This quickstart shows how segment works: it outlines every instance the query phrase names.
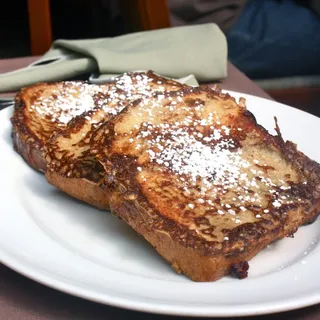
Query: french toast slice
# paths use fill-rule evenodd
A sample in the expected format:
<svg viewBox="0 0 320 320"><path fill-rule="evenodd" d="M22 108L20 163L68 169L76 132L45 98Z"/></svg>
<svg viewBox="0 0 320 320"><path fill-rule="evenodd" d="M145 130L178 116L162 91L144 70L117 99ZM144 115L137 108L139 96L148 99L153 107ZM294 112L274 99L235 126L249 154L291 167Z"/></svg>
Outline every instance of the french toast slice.
<svg viewBox="0 0 320 320"><path fill-rule="evenodd" d="M78 116L94 107L94 103L93 96L99 92L105 92L109 90L110 84L102 85L95 85L80 81L64 81L66 82L40 83L27 87L23 88L16 94L13 114L11 120L13 128L12 132L14 148L30 166L39 171L46 172L46 162L43 156L43 150L44 146L50 137L68 128L69 123L74 117Z"/></svg>
<svg viewBox="0 0 320 320"><path fill-rule="evenodd" d="M156 75L151 71L146 72L129 72L116 77L106 92L98 93L92 98L95 100L95 106L70 122L67 130L61 131L50 139L45 145L44 152L47 165L46 177L49 183L55 186L66 193L80 200L88 203L98 208L104 209L108 208L109 186L104 184L104 168L96 158L90 153L91 143L91 136L103 123L107 122L121 111L131 102L137 99L146 98L150 96L156 91L163 93L187 88L188 86L172 80Z"/></svg>
<svg viewBox="0 0 320 320"><path fill-rule="evenodd" d="M228 274L234 274L243 279L248 275L249 261L266 246L272 242L295 233L301 225L316 218L320 210L320 165L298 150L294 144L283 140L279 131L274 136L257 123L253 114L247 110L244 99L237 101L229 95L206 87L200 87L163 94L155 94L151 97L134 102L111 120L100 127L91 138L95 141L91 150L105 168L105 184L112 183L110 190L110 207L112 212L127 223L150 243L163 258L167 260L178 273L182 273L194 281L215 281Z"/></svg>

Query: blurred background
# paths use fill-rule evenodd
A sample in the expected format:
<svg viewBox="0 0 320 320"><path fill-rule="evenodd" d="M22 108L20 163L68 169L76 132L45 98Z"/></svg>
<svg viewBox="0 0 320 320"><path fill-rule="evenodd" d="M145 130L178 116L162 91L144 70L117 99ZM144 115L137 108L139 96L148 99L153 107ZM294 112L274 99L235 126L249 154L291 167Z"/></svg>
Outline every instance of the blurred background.
<svg viewBox="0 0 320 320"><path fill-rule="evenodd" d="M187 1L183 0L33 0L12 0L4 2L6 7L1 9L0 30L0 58L11 58L35 55L41 55L49 49L51 43L56 39L82 39L87 38L110 37L142 30L148 30L187 24L193 24L211 21L209 14L204 20L204 10L210 7L182 8L180 13L176 10L179 5L183 7ZM306 72L295 72L296 68L284 74L259 74L252 72L245 63L230 59L239 69L266 91L276 100L320 116L320 71L320 55L317 64ZM302 32L303 43L295 43L300 50L302 45L314 55L320 50L320 29L314 28L312 33L308 32L306 24L305 36ZM266 21L270 24L270 19L267 13L268 8L261 8L261 21ZM240 4L245 7L249 1L229 1L231 10ZM259 34L255 34L256 45L263 41L263 29ZM298 62L303 66L311 63L310 59L302 59ZM306 47L308 43L305 39L318 40L318 42L310 42L310 48ZM265 51L260 48L257 52L261 59ZM258 7L253 7L253 14L257 17ZM249 28L244 21L239 28ZM280 0L268 0L275 4L282 1ZM250 23L258 23L249 17ZM207 0L198 2L208 3L211 1ZM283 3L288 2L292 0L282 0ZM259 25L250 26L258 29ZM302 22L300 29L304 30ZM237 48L231 47L236 52ZM221 4L226 2L219 0ZM295 22L298 26L300 21ZM287 25L288 31L291 27ZM238 51L242 50L240 45ZM304 1L302 5L308 2Z"/></svg>

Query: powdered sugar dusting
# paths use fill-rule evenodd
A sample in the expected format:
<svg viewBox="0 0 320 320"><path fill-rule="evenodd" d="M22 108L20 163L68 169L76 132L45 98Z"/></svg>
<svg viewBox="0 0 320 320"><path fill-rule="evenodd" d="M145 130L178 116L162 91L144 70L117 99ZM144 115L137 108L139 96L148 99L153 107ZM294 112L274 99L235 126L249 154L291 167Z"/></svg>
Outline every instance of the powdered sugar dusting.
<svg viewBox="0 0 320 320"><path fill-rule="evenodd" d="M200 135L191 135L186 131L170 127L163 130L161 134L166 135L170 134L170 139L165 139L165 145L158 144L158 141L163 139L160 134L155 140L151 140L150 147L147 151L151 160L170 169L175 173L182 176L187 175L191 182L196 183L198 179L202 179L206 187L219 186L223 185L225 189L235 187L240 177L241 171L241 167L248 167L249 163L241 158L241 148L236 151L229 150L235 147L233 139L219 140L222 135L217 135L215 130L211 136L207 137L206 141L217 141L212 145L204 144L198 137ZM141 137L147 136L147 132L141 132ZM159 149L161 151L156 153L152 150ZM207 188L203 188L204 194Z"/></svg>
<svg viewBox="0 0 320 320"><path fill-rule="evenodd" d="M35 100L31 106L31 111L33 110L44 117L49 117L51 121L63 126L70 122L73 118L93 109L95 105L93 96L98 93L106 91L107 87L88 84L87 83L66 81L61 87L55 88L50 91L50 96L42 95L36 100Z"/></svg>
<svg viewBox="0 0 320 320"><path fill-rule="evenodd" d="M214 216L225 218L235 226L244 223L263 219L272 212L295 202L295 196L290 196L291 185L284 179L279 178L279 174L270 175L269 171L276 173L276 169L269 165L268 156L257 159L251 154L252 149L259 154L259 147L254 147L244 150L241 144L241 136L246 134L246 128L236 123L231 124L222 119L215 110L209 112L205 102L192 100L192 105L188 105L190 98L176 93L171 99L160 95L160 99L153 99L143 101L136 110L134 114L143 118L143 122L132 127L128 143L133 144L138 158L142 155L141 159L157 165L157 170L168 173L170 177L166 183L173 182L187 202L180 219L185 221L194 220L195 216L200 216L210 220ZM205 231L206 237L210 237L206 225L200 226L191 224L192 228L201 234ZM144 163L139 163L139 172L143 175ZM158 116L162 119L157 121Z"/></svg>
<svg viewBox="0 0 320 320"><path fill-rule="evenodd" d="M153 93L155 89L160 92L166 92L168 89L165 85L160 85L151 77L144 73L126 73L114 79L114 81L103 85L97 85L74 81L66 81L58 87L51 90L47 96L41 95L35 100L31 106L30 110L36 112L40 115L46 118L50 118L50 122L55 122L57 126L64 127L74 118L90 111L94 111L92 114L88 113L85 120L90 121L96 111L100 112L101 119L103 119L105 114L116 115L131 102L142 97L150 97ZM178 89L178 84L176 87L172 84L169 89Z"/></svg>

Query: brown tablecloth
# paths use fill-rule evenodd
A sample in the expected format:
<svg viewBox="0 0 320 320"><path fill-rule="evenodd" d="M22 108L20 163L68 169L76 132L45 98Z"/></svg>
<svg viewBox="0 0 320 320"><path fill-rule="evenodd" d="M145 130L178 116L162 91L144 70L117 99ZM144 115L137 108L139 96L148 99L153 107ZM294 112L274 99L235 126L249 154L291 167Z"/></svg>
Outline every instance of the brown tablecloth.
<svg viewBox="0 0 320 320"><path fill-rule="evenodd" d="M136 312L103 305L95 303L85 300L60 292L33 281L0 264L0 320L37 320L48 319L53 320L76 319L88 319L92 320L109 319L121 320L140 319L152 319L157 320L172 319L183 319L178 317L173 317ZM266 98L270 98L270 96L229 63L228 78L220 84L222 88L254 95ZM250 319L255 320L320 320L320 305L316 305L307 308L276 314L261 316L250 317ZM6 72L12 70L25 66L35 60L37 57L27 57L23 58L0 60L0 73ZM0 96L10 96L14 93L9 93Z"/></svg>

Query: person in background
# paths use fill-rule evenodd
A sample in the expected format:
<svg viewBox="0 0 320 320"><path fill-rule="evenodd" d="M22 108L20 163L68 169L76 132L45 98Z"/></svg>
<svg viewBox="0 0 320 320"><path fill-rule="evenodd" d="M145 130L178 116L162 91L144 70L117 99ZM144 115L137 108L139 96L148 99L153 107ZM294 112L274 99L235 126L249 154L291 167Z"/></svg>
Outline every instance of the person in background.
<svg viewBox="0 0 320 320"><path fill-rule="evenodd" d="M255 79L262 78L282 77L300 75L320 75L320 0L303 1L293 0L167 0L172 26L178 26L213 22L217 23L226 36L228 44L228 59L248 76Z"/></svg>

